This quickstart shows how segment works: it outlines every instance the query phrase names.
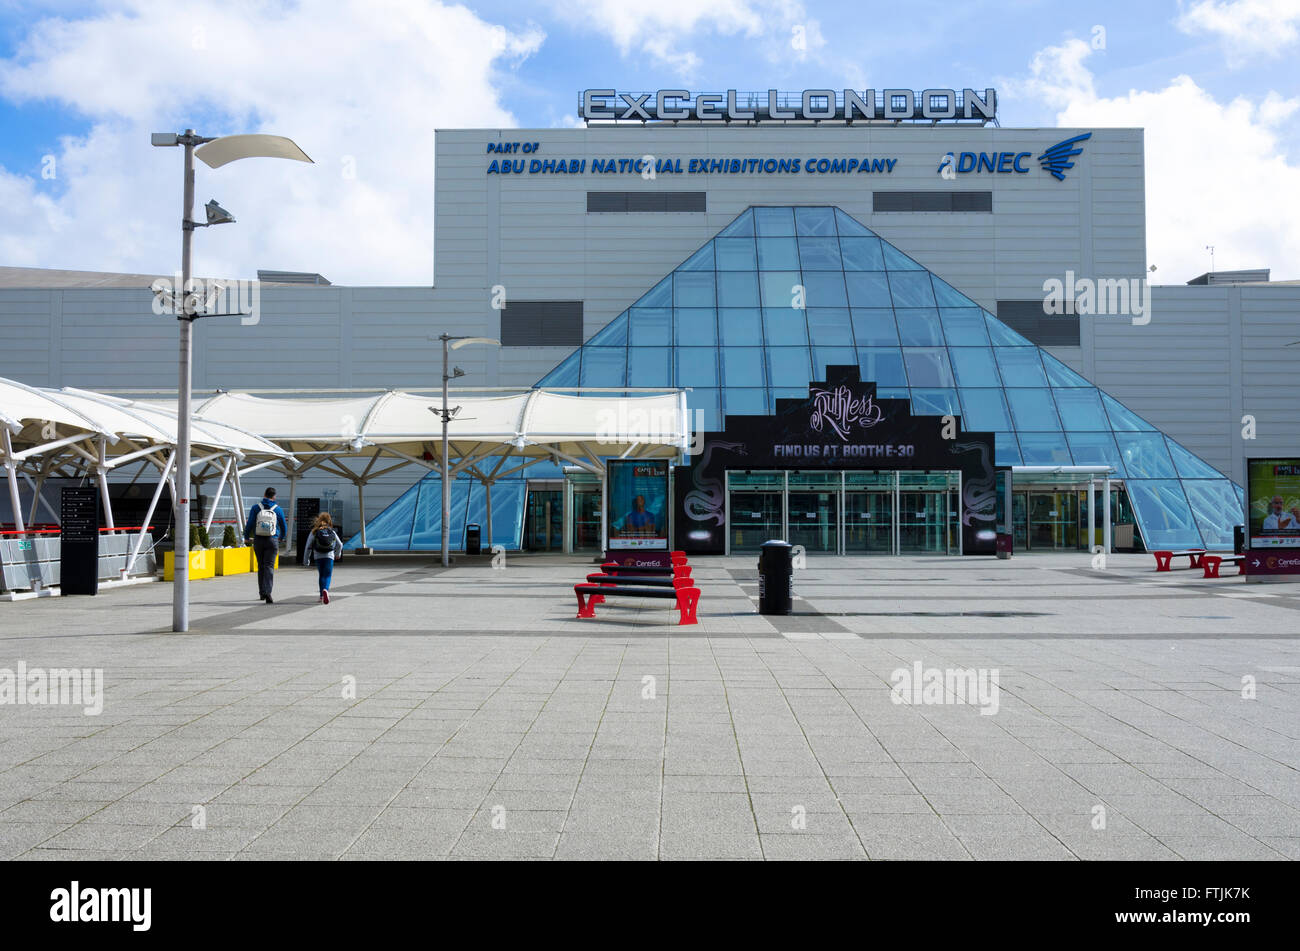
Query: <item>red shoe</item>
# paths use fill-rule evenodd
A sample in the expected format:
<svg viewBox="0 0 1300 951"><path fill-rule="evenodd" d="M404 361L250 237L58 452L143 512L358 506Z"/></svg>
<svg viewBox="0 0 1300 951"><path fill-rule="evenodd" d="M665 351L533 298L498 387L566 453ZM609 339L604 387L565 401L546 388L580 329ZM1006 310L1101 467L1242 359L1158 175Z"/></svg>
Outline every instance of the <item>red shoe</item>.
<svg viewBox="0 0 1300 951"><path fill-rule="evenodd" d="M323 604L329 604L329 595L328 591L323 591L321 597Z"/></svg>

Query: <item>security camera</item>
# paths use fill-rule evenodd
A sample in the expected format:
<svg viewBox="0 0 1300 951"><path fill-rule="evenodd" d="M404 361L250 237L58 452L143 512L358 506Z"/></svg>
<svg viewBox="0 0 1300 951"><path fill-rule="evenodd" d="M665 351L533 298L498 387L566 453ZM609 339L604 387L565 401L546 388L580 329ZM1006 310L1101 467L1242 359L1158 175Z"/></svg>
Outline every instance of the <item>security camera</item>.
<svg viewBox="0 0 1300 951"><path fill-rule="evenodd" d="M216 200L211 200L205 205L207 222L208 225L213 225L225 223L233 223L235 220L232 214L218 204Z"/></svg>
<svg viewBox="0 0 1300 951"><path fill-rule="evenodd" d="M461 377L465 375L465 371L461 368L457 366L453 368L452 374L453 378L457 378Z"/></svg>
<svg viewBox="0 0 1300 951"><path fill-rule="evenodd" d="M156 314L176 314L182 305L181 295L177 293L171 281L166 278L158 278L150 286L150 290L155 300L153 307Z"/></svg>

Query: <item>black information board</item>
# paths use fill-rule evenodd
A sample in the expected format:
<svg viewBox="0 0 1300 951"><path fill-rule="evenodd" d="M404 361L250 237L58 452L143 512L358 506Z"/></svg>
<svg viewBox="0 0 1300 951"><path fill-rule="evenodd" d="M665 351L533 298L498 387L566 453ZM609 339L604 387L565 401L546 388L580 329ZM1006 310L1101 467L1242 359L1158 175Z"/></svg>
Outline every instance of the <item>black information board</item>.
<svg viewBox="0 0 1300 951"><path fill-rule="evenodd" d="M100 512L100 496L97 486L83 487L66 487L62 488L60 517L61 525L61 594L66 595L97 595Z"/></svg>
<svg viewBox="0 0 1300 951"><path fill-rule="evenodd" d="M307 537L316 518L321 510L321 499L317 497L300 497L296 499L295 512L295 540L296 558L298 564L305 564L305 557L307 542Z"/></svg>

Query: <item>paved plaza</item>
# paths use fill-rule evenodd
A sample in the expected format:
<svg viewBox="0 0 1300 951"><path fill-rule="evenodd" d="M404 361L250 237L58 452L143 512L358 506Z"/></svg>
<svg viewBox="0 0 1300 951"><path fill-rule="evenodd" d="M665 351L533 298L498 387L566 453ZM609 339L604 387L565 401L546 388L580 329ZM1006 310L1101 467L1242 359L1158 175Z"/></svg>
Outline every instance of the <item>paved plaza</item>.
<svg viewBox="0 0 1300 951"><path fill-rule="evenodd" d="M611 600L579 622L572 587L592 566L580 556L511 556L501 571L484 559L443 569L430 557L347 557L339 563L333 604L317 605L314 569L281 569L272 606L257 601L251 575L194 582L191 634L170 634L170 584L117 588L95 596L0 603L0 669L103 668L103 711L95 717L72 705L0 705L0 857L27 859L1281 859L1300 858L1300 585L1248 585L1237 576L1208 581L1191 569L1156 575L1151 556L1115 556L1099 571L1084 553L986 558L812 558L795 576L795 614L784 618L758 615L755 557L701 558L692 567L702 593L697 627L678 627L670 602ZM950 691L899 698L898 677L931 669L996 675L993 706Z"/></svg>

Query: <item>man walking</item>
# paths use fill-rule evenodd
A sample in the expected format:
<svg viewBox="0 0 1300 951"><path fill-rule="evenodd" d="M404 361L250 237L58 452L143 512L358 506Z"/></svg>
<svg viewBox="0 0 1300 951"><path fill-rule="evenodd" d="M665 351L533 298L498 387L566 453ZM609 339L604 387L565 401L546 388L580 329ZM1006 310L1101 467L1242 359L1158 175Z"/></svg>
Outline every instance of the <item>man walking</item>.
<svg viewBox="0 0 1300 951"><path fill-rule="evenodd" d="M245 527L244 536L246 541L251 539L256 562L259 597L268 604L273 604L272 592L275 562L280 538L287 538L287 526L283 511L275 501L276 491L273 487L268 487L262 500L251 509Z"/></svg>

